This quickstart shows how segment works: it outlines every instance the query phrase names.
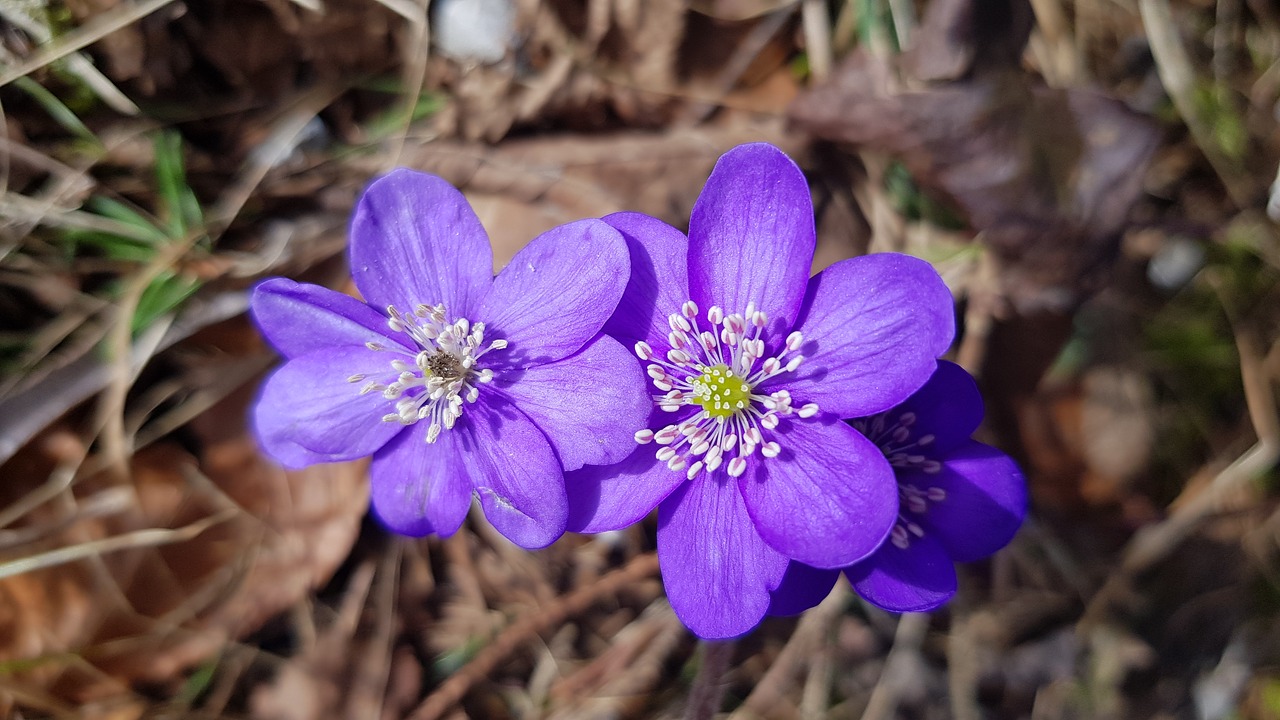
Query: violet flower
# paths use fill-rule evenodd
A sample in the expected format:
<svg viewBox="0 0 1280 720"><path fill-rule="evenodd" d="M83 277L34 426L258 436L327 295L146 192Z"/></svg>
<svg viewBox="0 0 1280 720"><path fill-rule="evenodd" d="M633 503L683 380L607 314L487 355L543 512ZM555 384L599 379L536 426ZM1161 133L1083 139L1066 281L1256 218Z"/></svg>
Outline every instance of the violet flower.
<svg viewBox="0 0 1280 720"><path fill-rule="evenodd" d="M263 333L287 360L266 382L253 412L256 431L264 450L287 467L373 456L370 470L373 512L392 530L408 535L451 534L459 528L475 495L492 525L515 543L528 548L544 547L563 533L568 512L562 470L621 460L633 449L632 435L651 411L639 364L619 342L598 333L620 298L629 276L628 247L617 231L597 219L571 223L544 233L525 247L495 279L488 237L462 194L438 177L399 169L373 182L359 201L352 220L350 258L353 280L368 304L324 288L276 277L255 288L251 310Z"/></svg>
<svg viewBox="0 0 1280 720"><path fill-rule="evenodd" d="M928 263L893 253L842 261L809 279L815 241L813 206L804 176L789 158L767 143L737 147L721 157L693 209L688 236L642 213L621 213L604 218L627 238L632 258L632 279L605 331L634 347L657 391L647 427L636 434L636 451L614 467L589 466L566 475L570 506L570 531L597 532L628 526L658 507L658 552L667 594L676 613L693 632L704 638L732 637L747 632L760 621L791 560L831 569L846 566L871 554L887 536L898 513L893 472L878 449L841 419L873 414L904 400L927 380L954 336L952 298Z"/></svg>
<svg viewBox="0 0 1280 720"><path fill-rule="evenodd" d="M970 439L983 417L983 402L975 381L958 365L941 361L933 377L905 402L885 412L853 421L852 425L874 442L895 469L900 503L899 515L888 540L870 557L843 570L857 592L870 603L891 612L915 612L933 610L948 601L956 591L957 580L954 563L979 560L996 552L1012 539L1025 516L1027 499L1024 478L1013 460L1000 450ZM782 586L775 591L770 614L795 614L817 604L829 593L839 573L793 564Z"/></svg>

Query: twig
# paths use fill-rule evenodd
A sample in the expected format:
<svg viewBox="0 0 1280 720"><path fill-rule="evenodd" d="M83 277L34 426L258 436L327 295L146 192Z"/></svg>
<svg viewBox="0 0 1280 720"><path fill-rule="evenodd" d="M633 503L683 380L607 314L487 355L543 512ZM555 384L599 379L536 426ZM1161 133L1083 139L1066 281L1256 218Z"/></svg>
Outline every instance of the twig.
<svg viewBox="0 0 1280 720"><path fill-rule="evenodd" d="M833 54L831 44L831 26L827 10L827 3L823 0L803 0L802 9L802 24L810 73L815 81L824 81L830 74L833 64Z"/></svg>
<svg viewBox="0 0 1280 720"><path fill-rule="evenodd" d="M733 713L730 720L744 720L752 715L762 717L776 717L779 712L779 705L784 701L788 683L792 680L798 667L803 664L820 644L840 616L847 601L849 592L847 585L842 582L815 608L805 613L801 618L787 643L773 663L756 684L739 709Z"/></svg>
<svg viewBox="0 0 1280 720"><path fill-rule="evenodd" d="M711 720L720 708L726 688L725 675L729 667L736 645L734 640L716 641L703 640L698 643L701 647L701 663L690 694L684 720Z"/></svg>
<svg viewBox="0 0 1280 720"><path fill-rule="evenodd" d="M862 716L862 720L887 720L894 717L904 684L908 679L910 667L924 638L929 622L929 615L919 613L909 613L901 616L895 635L894 642L877 683Z"/></svg>
<svg viewBox="0 0 1280 720"><path fill-rule="evenodd" d="M1246 180L1241 175L1235 163L1228 159L1216 143L1211 122L1199 109L1195 100L1195 71L1194 66L1178 34L1177 26L1172 17L1168 0L1139 0L1139 8L1159 77L1176 109L1185 122L1193 138L1219 177L1233 202L1239 208L1249 207L1252 193Z"/></svg>
<svg viewBox="0 0 1280 720"><path fill-rule="evenodd" d="M505 629L490 643L423 701L409 716L411 720L437 720L461 700L472 686L489 675L498 663L532 637L560 624L572 616L585 610L603 597L614 594L627 585L658 573L658 561L655 553L637 556L625 566L603 576L596 582L557 599L539 612L524 616Z"/></svg>

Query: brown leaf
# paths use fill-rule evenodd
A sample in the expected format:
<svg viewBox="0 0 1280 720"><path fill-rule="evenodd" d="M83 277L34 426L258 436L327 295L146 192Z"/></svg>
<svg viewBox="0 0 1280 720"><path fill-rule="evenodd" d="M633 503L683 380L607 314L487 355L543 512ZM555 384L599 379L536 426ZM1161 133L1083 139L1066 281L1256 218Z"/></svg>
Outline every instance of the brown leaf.
<svg viewBox="0 0 1280 720"><path fill-rule="evenodd" d="M907 77L900 82L889 64L865 53L854 53L836 72L831 81L802 95L789 111L795 124L819 137L891 153L903 161L921 185L950 199L1001 260L1003 291L1019 312L1062 311L1076 306L1096 285L1100 272L1114 260L1130 208L1141 194L1143 171L1159 140L1155 125L1110 97L1084 90L1047 89L1016 63L1026 34L1021 20L994 25L978 21L991 11L987 3L959 0L934 4L916 39L915 48L897 70ZM905 89L937 77L959 78L921 90ZM1008 0L1011 18L1024 3ZM1003 36L990 34L1003 27Z"/></svg>
<svg viewBox="0 0 1280 720"><path fill-rule="evenodd" d="M247 387L203 414L188 430L201 448L196 454L169 440L138 451L130 461L131 485L120 487L99 476L77 484L75 494L38 508L22 520L26 528L67 526L39 545L30 543L18 549L27 553L117 536L142 529L181 527L222 512L231 516L187 542L110 552L92 560L55 566L0 580L0 655L0 662L36 660L35 670L20 677L72 702L118 694L136 681L162 682L215 653L230 639L240 638L291 606L328 579L354 543L367 502L366 470L361 462L325 465L287 472L261 456L244 423L253 388ZM4 477L21 478L28 488L46 478L57 459L47 440L35 442L5 466ZM99 518L86 511L100 498L121 496L127 499Z"/></svg>

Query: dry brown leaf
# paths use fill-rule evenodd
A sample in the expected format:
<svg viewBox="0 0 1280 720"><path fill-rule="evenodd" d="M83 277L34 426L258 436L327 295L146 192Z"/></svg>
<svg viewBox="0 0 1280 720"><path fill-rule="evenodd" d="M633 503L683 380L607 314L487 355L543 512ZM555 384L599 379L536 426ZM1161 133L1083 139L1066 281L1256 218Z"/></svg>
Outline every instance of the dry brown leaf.
<svg viewBox="0 0 1280 720"><path fill-rule="evenodd" d="M180 527L224 511L233 516L187 542L108 553L97 560L60 565L0 581L0 639L0 662L35 661L34 670L22 677L74 702L116 695L136 681L161 682L219 651L225 643L251 632L325 582L348 553L358 531L367 501L366 473L362 462L326 465L288 472L262 457L244 425L251 388L247 388L207 412L189 428L201 448L197 455L168 440L141 450L131 460L132 485L120 489L93 477L77 485L75 499L65 495L24 519L30 525L75 521L49 537L45 545L63 546L148 528ZM4 467L4 476L37 485L55 462L46 442L36 442ZM124 489L134 500L107 517L64 518L69 509L90 507L92 499Z"/></svg>
<svg viewBox="0 0 1280 720"><path fill-rule="evenodd" d="M980 3L966 0L933 3L898 71L905 77L900 81L889 64L867 53L854 53L836 72L831 81L802 96L790 110L796 125L821 137L898 155L921 184L952 200L1002 262L1002 292L1021 313L1070 311L1094 290L1115 258L1130 208L1141 194L1143 171L1157 144L1155 123L1132 112L1117 100L1087 90L1046 88L1018 64L1030 22L1026 0ZM946 81L920 90L907 89L935 79Z"/></svg>

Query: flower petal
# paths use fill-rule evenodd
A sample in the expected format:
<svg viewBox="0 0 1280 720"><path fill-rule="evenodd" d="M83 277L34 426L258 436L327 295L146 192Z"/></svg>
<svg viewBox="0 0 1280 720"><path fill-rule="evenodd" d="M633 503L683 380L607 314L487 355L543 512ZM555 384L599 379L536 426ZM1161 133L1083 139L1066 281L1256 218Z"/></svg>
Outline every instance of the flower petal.
<svg viewBox="0 0 1280 720"><path fill-rule="evenodd" d="M363 347L337 347L310 353L290 360L268 377L254 408L254 430L267 453L288 467L301 458L298 448L326 457L328 461L349 460L371 455L404 428L398 423L386 423L380 419L392 409L393 403L377 392L360 395L361 384L348 382L348 376L363 373L373 376L384 375L390 370L388 353L371 351Z"/></svg>
<svg viewBox="0 0 1280 720"><path fill-rule="evenodd" d="M810 192L804 175L792 160L771 144L759 143L738 146L721 156L693 208L689 236L689 283L693 298L704 310L718 304L727 313L743 313L750 301L770 317L770 328L784 332L792 327L804 295L815 246L814 214Z"/></svg>
<svg viewBox="0 0 1280 720"><path fill-rule="evenodd" d="M930 457L939 459L952 450L969 442L972 434L981 422L984 410L982 397L974 379L960 366L947 361L938 361L936 370L925 385L904 402L886 413L884 426L891 428L900 426L904 415L910 414L914 418L907 427L908 439L894 444L912 443L923 437L930 437L930 442L920 448L920 452ZM873 433L867 436L879 445L881 439Z"/></svg>
<svg viewBox="0 0 1280 720"><path fill-rule="evenodd" d="M569 507L568 531L582 533L595 533L622 529L644 518L686 478L683 473L673 471L656 459L652 445L635 447L628 457L615 465L588 465L564 475Z"/></svg>
<svg viewBox="0 0 1280 720"><path fill-rule="evenodd" d="M929 263L905 255L885 253L847 259L831 266L811 279L797 327L805 339L799 352L807 358L794 374L784 374L773 384L789 389L799 401L817 403L822 410L846 419L876 414L904 400L924 384L936 369L935 359L948 349L954 334L954 311L950 292Z"/></svg>
<svg viewBox="0 0 1280 720"><path fill-rule="evenodd" d="M389 333L387 318L359 300L321 286L298 283L285 278L271 278L254 287L250 305L253 318L268 341L283 355L290 358L339 345L361 346L370 341L403 345L400 340Z"/></svg>
<svg viewBox="0 0 1280 720"><path fill-rule="evenodd" d="M737 480L747 508L762 538L774 549L792 559L822 568L845 567L871 554L889 533L898 513L897 487L891 467L878 449L851 427L826 414L808 420L782 421L773 437L783 451L775 458L750 460L747 472Z"/></svg>
<svg viewBox="0 0 1280 720"><path fill-rule="evenodd" d="M425 442L426 423L417 423L400 434L375 454L370 467L371 505L373 512L386 527L399 534L419 537L431 534L448 536L456 532L466 517L473 495L466 459L462 432L443 431L434 444Z"/></svg>
<svg viewBox="0 0 1280 720"><path fill-rule="evenodd" d="M626 212L608 215L602 219L621 233L628 245L631 268L630 279L614 313L605 325L602 331L621 340L629 347L638 341L644 340L664 352L667 347L668 316L680 310L684 302L689 299L687 262L688 240L679 230L657 219L641 213Z"/></svg>
<svg viewBox="0 0 1280 720"><path fill-rule="evenodd" d="M562 468L546 438L534 423L517 408L494 393L482 394L481 400L465 407L462 421L453 429L463 431L468 436L464 447L471 469L472 479L486 516L491 524L515 544L528 549L536 549L549 545L563 534L567 518L567 501L564 488Z"/></svg>
<svg viewBox="0 0 1280 720"><path fill-rule="evenodd" d="M1026 513L1027 496L1024 478L1012 458L996 449L973 440L946 456L939 473L927 474L920 471L900 472L899 479L903 484L912 484L927 492L931 488L940 488L946 495L941 502L931 502L924 516L913 515L931 536L935 536L956 562L966 562L984 558L1005 546L1015 535Z"/></svg>
<svg viewBox="0 0 1280 720"><path fill-rule="evenodd" d="M771 600L767 614L774 616L790 616L797 615L818 605L830 594L841 571L832 569L819 569L799 562L791 561L780 585L771 594Z"/></svg>
<svg viewBox="0 0 1280 720"><path fill-rule="evenodd" d="M658 551L666 593L676 614L695 635L707 639L723 639L743 635L758 624L768 608L771 590L776 588L786 570L787 559L766 545L755 530L735 483L704 476L685 483L662 502L659 508Z"/></svg>
<svg viewBox="0 0 1280 720"><path fill-rule="evenodd" d="M912 537L906 550L888 541L870 558L844 570L857 593L874 605L890 612L921 612L935 609L949 600L956 592L957 580L953 563L945 550L938 541L927 535L923 537Z"/></svg>
<svg viewBox="0 0 1280 720"><path fill-rule="evenodd" d="M505 351L494 353L493 368L522 367L559 360L575 352L598 333L617 305L628 280L630 267L627 245L616 230L599 220L583 220L560 226L540 235L519 252L496 278L477 318L487 324L486 336L504 339L510 344Z"/></svg>
<svg viewBox="0 0 1280 720"><path fill-rule="evenodd" d="M636 358L614 339L603 335L590 342L577 353L559 361L508 372L499 377L499 390L540 428L556 451L565 470L575 470L587 464L598 465L619 462L635 448L634 434L645 425L654 404L645 389L645 377Z"/></svg>
<svg viewBox="0 0 1280 720"><path fill-rule="evenodd" d="M471 317L489 290L492 278L492 252L483 226L462 194L447 182L436 176L400 168L370 183L356 206L351 223L350 262L352 277L368 304L380 310L392 305L407 313L418 304L445 304L450 317Z"/></svg>

